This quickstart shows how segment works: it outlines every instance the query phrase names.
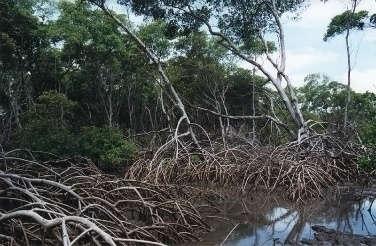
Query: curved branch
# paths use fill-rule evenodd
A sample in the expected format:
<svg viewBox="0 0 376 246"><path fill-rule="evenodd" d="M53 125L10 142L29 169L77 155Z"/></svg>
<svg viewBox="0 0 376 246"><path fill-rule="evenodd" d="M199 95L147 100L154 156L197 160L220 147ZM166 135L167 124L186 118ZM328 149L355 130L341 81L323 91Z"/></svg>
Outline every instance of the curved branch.
<svg viewBox="0 0 376 246"><path fill-rule="evenodd" d="M204 111L217 116L230 119L239 120L247 120L260 119L264 119L269 120L281 126L286 129L289 133L289 134L294 135L292 131L289 129L288 125L273 117L269 115L255 115L257 116L249 115L240 115L236 116L232 115L225 115L208 109L196 106L191 106L199 110Z"/></svg>
<svg viewBox="0 0 376 246"><path fill-rule="evenodd" d="M32 210L20 210L15 212L7 213L0 213L0 222L16 218L23 217L27 217L35 221L40 225L46 229L52 228L67 222L75 222L86 226L96 233L102 237L105 242L112 246L116 246L116 244L111 236L107 233L102 230L95 224L87 219L81 217L75 216L68 216L60 218L51 219L49 220L44 218Z"/></svg>

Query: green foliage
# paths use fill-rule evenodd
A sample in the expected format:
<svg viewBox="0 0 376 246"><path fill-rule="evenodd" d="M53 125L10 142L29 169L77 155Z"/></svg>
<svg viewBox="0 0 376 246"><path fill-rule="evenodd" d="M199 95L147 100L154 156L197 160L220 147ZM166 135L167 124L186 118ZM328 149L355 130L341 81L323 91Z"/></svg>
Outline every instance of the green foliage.
<svg viewBox="0 0 376 246"><path fill-rule="evenodd" d="M78 120L80 125L102 125L115 126L127 124L131 121L139 121L139 119L129 114L142 115L146 103L155 98L153 71L154 66L150 65L145 57L127 35L120 33L116 24L100 10L91 8L89 4L81 1L72 2L64 1L58 6L61 13L58 19L50 24L50 33L53 41L63 46L60 55L62 66L66 67L71 70L63 75L61 80L68 96L80 104L82 112ZM168 43L163 36L164 26L162 22L143 26L139 35L150 36L147 40L158 49L166 53L165 49ZM118 18L131 25L124 15L117 15ZM142 125L134 122L129 124ZM133 111L128 114L126 110Z"/></svg>
<svg viewBox="0 0 376 246"><path fill-rule="evenodd" d="M343 33L347 30L357 29L358 30L363 30L364 28L366 19L368 15L368 11L364 11L364 10L357 12L353 13L353 12L348 10L341 14L334 17L331 21L327 29L327 31L324 37L324 41L326 41L330 38Z"/></svg>
<svg viewBox="0 0 376 246"><path fill-rule="evenodd" d="M376 94L369 92L364 93L354 93L353 98L353 102L350 109L349 114L350 119L355 122L357 127L361 134L362 139L370 139L370 144L376 144L376 141L372 140L373 135L375 138L376 129L374 128L376 120ZM374 131L369 129L370 126L373 127Z"/></svg>
<svg viewBox="0 0 376 246"><path fill-rule="evenodd" d="M176 106L169 96L169 88L162 88L156 68L126 33L122 33L115 22L98 8L94 8L86 1L59 1L57 13L48 0L10 0L0 2L0 106L4 111L1 116L10 121L1 120L0 124L9 126L9 133L19 126L14 143L21 147L50 152L60 155L80 154L92 158L102 166L109 169L123 166L131 161L136 150L135 145L124 139L119 129L128 129L133 133L154 132L176 124L179 119ZM220 134L219 117L196 109L201 107L224 114L233 115L270 115L292 125L282 101L278 97L277 92L267 87L268 81L249 70L240 68L238 59L226 46L226 39L212 38L204 31L205 21L210 21L216 31L223 33L238 47L242 54L256 57L265 52L265 46L259 35L273 38L277 23L274 14L281 16L286 13L297 13L306 1L302 0L275 1L277 13L273 13L270 0L235 1L229 0L197 1L175 0L141 1L119 0L120 4L131 5L135 14L144 14L155 19L137 28L123 15L116 15L160 57L168 76L182 99L193 122L205 127L210 136ZM305 86L298 90L302 108L307 118L334 123L343 118L342 114L346 99L345 86L339 83L317 75L307 77ZM376 96L371 93L351 93L352 100L348 116L370 148L375 145L373 124L376 120ZM334 18L328 29L327 38L340 34L350 25L350 29L362 29L366 20L372 25L376 25L374 15L368 20L366 11L360 11L353 15L348 12ZM286 141L285 135L266 120L255 120L255 129L260 143L277 144ZM243 124L250 136L252 120L235 120L222 118L222 122L236 128ZM152 134L158 144L166 140L163 134ZM274 42L266 42L270 53L276 49ZM21 124L16 124L16 116L21 113ZM45 14L57 18L43 19ZM364 166L368 165L370 159L364 159ZM163 98L164 113L159 98ZM181 124L180 131L188 126ZM168 121L165 112L170 116Z"/></svg>
<svg viewBox="0 0 376 246"><path fill-rule="evenodd" d="M322 122L337 124L342 121L346 98L347 94L345 86L335 81L331 81L328 77L317 74L313 74L305 77L305 85L298 90L302 103L302 110L304 114L309 115L309 118ZM368 147L368 152L365 156L361 157L358 161L360 167L368 171L376 169L376 154L375 150L376 144L376 126L374 122L376 121L376 94L368 92L364 93L357 93L351 90L352 101L349 108L349 118L352 124L357 130L363 142Z"/></svg>
<svg viewBox="0 0 376 246"><path fill-rule="evenodd" d="M229 86L228 93L228 97L229 107L231 110L231 112L236 112L236 115L251 115L253 97L255 97L255 106L257 111L256 114L259 115L267 112L262 112L269 103L269 101L265 101L265 105L261 103L263 96L269 91L265 88L267 81L263 77L251 74L250 71L243 69L237 69L234 73L229 76L228 81ZM252 88L254 84L255 88L255 95L253 95L253 88Z"/></svg>
<svg viewBox="0 0 376 246"><path fill-rule="evenodd" d="M376 153L369 153L364 156L360 157L358 161L358 164L361 169L368 172L374 171L376 168Z"/></svg>
<svg viewBox="0 0 376 246"><path fill-rule="evenodd" d="M362 136L364 140L364 143L369 146L376 147L376 124L370 122L367 126L367 127L364 128L362 132Z"/></svg>
<svg viewBox="0 0 376 246"><path fill-rule="evenodd" d="M88 157L96 161L102 168L112 170L115 168L122 167L126 166L135 156L137 148L132 142L125 140L122 133L119 129L106 127L101 128L99 127L85 127L81 130L79 142L80 146L80 154Z"/></svg>
<svg viewBox="0 0 376 246"><path fill-rule="evenodd" d="M74 45L77 48L84 46L94 46L98 52L109 52L116 49L118 47L123 45L124 41L122 37L117 30L116 24L107 16L99 10L93 10L87 2L83 1L76 1L72 2L68 1L60 1L59 6L60 16L55 22L51 23L50 29L50 33L53 38L53 41L60 41L64 40L72 49ZM125 16L119 16L118 17L126 22Z"/></svg>
<svg viewBox="0 0 376 246"><path fill-rule="evenodd" d="M206 23L217 21L212 25L219 28L221 32L226 34L230 39L236 43L245 51L250 54L258 54L264 50L264 42L259 38L260 32L274 31L277 24L271 9L272 0L264 1L257 0L247 1L217 0L203 2L196 0L178 0L174 1L168 0L151 1L145 0L136 1L124 0L120 0L119 3L124 5L131 6L136 14L142 14L158 20L162 19L166 21L169 26L174 26L177 34L186 35L199 30ZM287 0L283 1L275 1L277 16L287 12L295 12L304 4L305 0ZM271 52L275 48L273 43L268 43Z"/></svg>
<svg viewBox="0 0 376 246"><path fill-rule="evenodd" d="M55 91L47 91L37 98L37 102L35 105L35 112L39 116L47 119L53 121L60 122L58 123L64 126L66 118L72 116L72 112L76 104L72 101L67 98L66 95L59 93Z"/></svg>
<svg viewBox="0 0 376 246"><path fill-rule="evenodd" d="M7 1L0 1L0 98L0 105L9 110L13 109L13 113L17 118L19 113L13 108L18 108L19 111L25 111L30 107L33 100L42 93L43 90L50 90L55 88L54 68L58 70L51 60L52 54L47 36L46 25L41 22L37 17L32 14L37 3L43 2L43 0L21 0L19 1L13 0Z"/></svg>
<svg viewBox="0 0 376 246"><path fill-rule="evenodd" d="M111 170L114 168L131 161L134 156L136 149L135 145L130 142L125 140L120 130L114 128L84 127L77 135L72 128L73 111L76 105L63 94L52 91L44 93L38 97L37 102L33 108L26 112L22 118L22 122L24 127L17 132L17 144L23 147L36 151L40 151L47 152L63 156L71 156L75 154L79 154L91 158Z"/></svg>
<svg viewBox="0 0 376 246"><path fill-rule="evenodd" d="M325 121L330 117L336 116L336 118L342 117L343 109L345 104L346 96L346 87L342 84L335 81L331 81L327 76L318 74L311 74L306 77L304 81L305 85L298 89L298 94L301 100L302 104L301 108L304 113L312 117L313 116L319 117L319 120Z"/></svg>
<svg viewBox="0 0 376 246"><path fill-rule="evenodd" d="M305 78L305 85L298 89L298 94L301 100L302 104L301 108L304 113L310 116L309 118L315 118L320 121L324 121L333 123L337 123L342 120L347 95L346 86L338 82L330 80L327 76L318 74L311 74ZM350 90L352 101L349 108L349 118L359 130L361 133L376 120L376 94L368 92L364 93L357 93Z"/></svg>
<svg viewBox="0 0 376 246"><path fill-rule="evenodd" d="M34 122L26 125L23 129L18 131L17 137L19 146L25 148L35 151L39 151L46 152L54 154L61 156L69 156L74 155L76 146L75 145L75 138L71 131L65 128L55 127L57 126L51 126L44 122L40 122L42 124L38 124L39 122Z"/></svg>
<svg viewBox="0 0 376 246"><path fill-rule="evenodd" d="M371 171L376 170L376 124L373 122L362 126L364 127L363 128L361 132L362 138L363 136L364 144L368 146L368 150L365 156L361 157L358 162L360 167L365 170L367 171Z"/></svg>
<svg viewBox="0 0 376 246"><path fill-rule="evenodd" d="M4 67L8 69L24 69L26 68L31 70L30 63L34 62L42 50L47 48L48 45L43 24L39 22L38 18L32 15L32 9L33 4L26 4L27 1L20 1L11 0L7 1L0 1L0 68Z"/></svg>
<svg viewBox="0 0 376 246"><path fill-rule="evenodd" d="M364 143L367 147L367 153L358 160L358 163L361 168L367 171L372 171L376 170L376 125L373 123L369 123L371 124L364 125L361 134L363 137Z"/></svg>
<svg viewBox="0 0 376 246"><path fill-rule="evenodd" d="M376 14L373 14L370 18L370 22L373 27L376 28Z"/></svg>
<svg viewBox="0 0 376 246"><path fill-rule="evenodd" d="M23 128L18 130L16 137L17 144L23 147L36 151L42 151L60 155L68 155L72 154L77 146L74 144L76 143L74 135L69 127L69 123L75 103L67 99L65 95L52 91L46 92L39 96L36 104L23 115L22 120Z"/></svg>
<svg viewBox="0 0 376 246"><path fill-rule="evenodd" d="M181 95L185 98L189 99L191 104L200 104L203 100L203 95L213 96L212 94L224 87L227 82L226 80L227 70L227 64L222 64L221 61L226 55L222 48L215 44L215 40L208 40L204 32L194 32L187 36L179 38L175 44L175 49L179 55L173 59L171 59L167 68L171 80Z"/></svg>
<svg viewBox="0 0 376 246"><path fill-rule="evenodd" d="M249 50L253 49L255 53L259 53L260 47L260 43L259 36L260 32L274 31L277 24L270 6L274 3L270 0L264 1L243 1L221 0L214 0L213 2L215 13L218 17L218 25L224 33L231 37L234 41L244 45ZM277 13L280 17L284 13L288 12L292 13L297 11L304 4L305 0L288 0L284 1L274 1Z"/></svg>
<svg viewBox="0 0 376 246"><path fill-rule="evenodd" d="M171 47L168 38L168 27L166 23L160 20L159 20L149 24L141 26L141 27L138 33L139 36L148 47L151 48L158 57L165 58L169 55L171 51L170 49Z"/></svg>
<svg viewBox="0 0 376 246"><path fill-rule="evenodd" d="M31 15L31 13L26 11L17 5L17 1L11 0L9 1L0 1L0 68L4 67L9 69L13 67L18 67L21 59L25 62L35 54L36 49L42 42L41 38L39 35L40 29L37 18Z"/></svg>

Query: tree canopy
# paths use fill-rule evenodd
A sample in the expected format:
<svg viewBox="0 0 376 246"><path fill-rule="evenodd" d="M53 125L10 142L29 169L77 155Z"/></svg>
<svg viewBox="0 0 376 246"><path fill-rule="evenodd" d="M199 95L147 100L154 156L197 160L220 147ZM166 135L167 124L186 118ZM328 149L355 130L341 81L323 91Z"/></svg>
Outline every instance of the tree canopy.
<svg viewBox="0 0 376 246"><path fill-rule="evenodd" d="M347 29L362 30L365 28L368 15L368 11L361 11L354 13L352 11L348 10L341 14L334 17L331 21L326 32L324 37L324 41L326 41L331 38L337 35L344 33Z"/></svg>

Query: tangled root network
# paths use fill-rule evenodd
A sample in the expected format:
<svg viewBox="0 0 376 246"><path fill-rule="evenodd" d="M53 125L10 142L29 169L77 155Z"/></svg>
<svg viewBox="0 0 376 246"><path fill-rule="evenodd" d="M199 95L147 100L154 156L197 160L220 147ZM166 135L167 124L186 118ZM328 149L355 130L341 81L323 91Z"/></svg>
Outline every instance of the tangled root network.
<svg viewBox="0 0 376 246"><path fill-rule="evenodd" d="M208 230L208 226L204 223L199 214L187 200L182 201L174 196L175 192L173 187L152 185L133 180L120 179L113 176L104 174L95 167L90 161L83 159L69 159L51 162L39 162L22 159L14 152L9 152L0 158L0 245L134 245L139 244L148 245L163 245L163 243L174 243L196 239L196 235Z"/></svg>
<svg viewBox="0 0 376 246"><path fill-rule="evenodd" d="M185 152L178 152L174 158L162 154L151 160L140 160L132 166L128 173L129 177L156 183L210 183L240 187L244 191L259 188L263 188L270 192L281 187L291 199L296 200L311 197L318 197L323 195L323 189L328 187L340 181L348 180L358 174L357 157L362 151L361 147L350 143L345 143L332 137L316 135L300 143L292 143L277 147L253 147L249 145L238 146L224 150L223 146L217 148L217 152L203 150L203 154L192 155Z"/></svg>

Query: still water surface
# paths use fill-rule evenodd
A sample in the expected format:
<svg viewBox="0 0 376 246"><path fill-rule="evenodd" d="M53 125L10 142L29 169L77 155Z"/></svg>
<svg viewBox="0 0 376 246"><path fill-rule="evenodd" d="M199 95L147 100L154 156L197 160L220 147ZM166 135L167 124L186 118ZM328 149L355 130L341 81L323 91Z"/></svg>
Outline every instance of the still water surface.
<svg viewBox="0 0 376 246"><path fill-rule="evenodd" d="M328 228L348 233L370 236L376 236L376 202L374 202L372 196L359 195L359 189L349 190L340 193L328 195L327 199L314 200L299 206L285 201L280 197L267 197L262 194L252 198L234 200L225 202L221 213L217 216L226 218L226 220L215 219L212 217L212 223L214 230L204 237L203 241L194 245L220 245L233 246L266 245L301 245L301 239L314 239L314 231L312 231L311 226L316 225L322 225Z"/></svg>

